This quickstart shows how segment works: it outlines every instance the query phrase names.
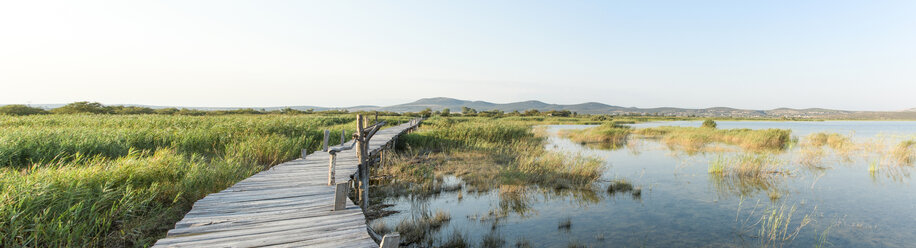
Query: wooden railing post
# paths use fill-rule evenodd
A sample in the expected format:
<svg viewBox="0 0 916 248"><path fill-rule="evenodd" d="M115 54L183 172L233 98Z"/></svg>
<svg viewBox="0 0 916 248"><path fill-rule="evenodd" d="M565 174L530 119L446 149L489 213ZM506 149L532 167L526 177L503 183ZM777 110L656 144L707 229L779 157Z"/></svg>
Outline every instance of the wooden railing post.
<svg viewBox="0 0 916 248"><path fill-rule="evenodd" d="M379 247L382 248L395 248L399 247L399 234L397 233L389 233L391 234L387 234L383 237Z"/></svg>
<svg viewBox="0 0 916 248"><path fill-rule="evenodd" d="M368 181L366 177L368 173L364 172L367 170L366 145L364 126L365 118L361 115L357 115L357 140L356 138L357 146L357 155L359 163L358 168L359 185L358 190L360 205L364 210L367 209L367 203L368 199L366 199L367 193L368 185L366 185Z"/></svg>
<svg viewBox="0 0 916 248"><path fill-rule="evenodd" d="M346 140L345 138L346 132L346 130L342 130L341 132L340 139L340 145L343 146Z"/></svg>
<svg viewBox="0 0 916 248"><path fill-rule="evenodd" d="M335 184L336 163L336 152L330 154L329 162L328 175L328 185L331 186Z"/></svg>
<svg viewBox="0 0 916 248"><path fill-rule="evenodd" d="M323 151L326 152L328 151L328 146L330 131L328 130L324 130L323 148Z"/></svg>
<svg viewBox="0 0 916 248"><path fill-rule="evenodd" d="M391 234L387 234L383 237L379 247L382 248L395 248L399 247L399 233L389 233Z"/></svg>
<svg viewBox="0 0 916 248"><path fill-rule="evenodd" d="M348 192L348 183L338 183L340 184L336 184L335 194L334 211L342 210L346 208L346 203Z"/></svg>

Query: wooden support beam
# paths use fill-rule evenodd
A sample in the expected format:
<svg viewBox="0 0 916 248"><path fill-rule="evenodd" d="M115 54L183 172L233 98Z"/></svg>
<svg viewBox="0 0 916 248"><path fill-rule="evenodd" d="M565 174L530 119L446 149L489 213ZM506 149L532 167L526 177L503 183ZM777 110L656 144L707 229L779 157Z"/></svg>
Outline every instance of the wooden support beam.
<svg viewBox="0 0 916 248"><path fill-rule="evenodd" d="M399 247L399 234L397 233L389 233L391 234L387 234L383 237L379 247L382 248L395 248Z"/></svg>
<svg viewBox="0 0 916 248"><path fill-rule="evenodd" d="M346 203L348 192L349 186L348 188L348 183L339 183L337 184L336 185L335 194L334 211L342 210L346 208Z"/></svg>

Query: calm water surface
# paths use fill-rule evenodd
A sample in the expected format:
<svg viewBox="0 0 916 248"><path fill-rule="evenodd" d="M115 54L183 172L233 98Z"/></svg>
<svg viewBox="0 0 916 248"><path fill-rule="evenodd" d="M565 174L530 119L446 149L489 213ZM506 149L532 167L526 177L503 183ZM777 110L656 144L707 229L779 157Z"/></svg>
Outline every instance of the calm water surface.
<svg viewBox="0 0 916 248"><path fill-rule="evenodd" d="M453 219L435 235L443 241L457 230L477 247L485 235L499 235L510 248L519 240L525 240L534 247L565 247L573 243L593 247L625 246L674 247L761 247L759 219L772 208L795 209L788 230L793 233L807 214L811 222L783 241L768 244L774 246L811 247L819 244L828 247L916 247L916 190L909 175L912 166L886 165L887 161L879 152L860 152L846 159L829 151L816 166L799 165L801 147L797 146L776 156L783 162L786 173L753 180L708 174L710 160L735 154L740 151L711 152L690 154L671 149L654 140L633 138L621 149L593 149L556 136L556 131L589 127L578 125L548 126L549 149L598 157L606 160L607 169L594 190L562 191L534 188L503 188L486 192L469 192L465 191L444 193L427 199L395 198L385 200L400 213L377 220L393 227L403 218L426 211L447 210ZM850 135L858 143L895 144L898 140L916 138L916 122L867 121L787 122L741 121L721 121L718 128L791 128L795 137L825 131ZM622 193L612 194L605 190L610 181L624 179L641 189L641 194ZM635 128L669 125L698 127L701 122L636 123ZM879 169L873 173L867 168L874 163ZM561 227L567 219L571 224L569 228ZM509 210L509 215L492 214Z"/></svg>

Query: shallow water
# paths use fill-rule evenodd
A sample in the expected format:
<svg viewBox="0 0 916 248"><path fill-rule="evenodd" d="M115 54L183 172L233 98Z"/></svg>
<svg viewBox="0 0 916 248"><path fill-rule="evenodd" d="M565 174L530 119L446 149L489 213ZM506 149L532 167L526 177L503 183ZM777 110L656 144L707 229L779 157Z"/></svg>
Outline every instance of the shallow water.
<svg viewBox="0 0 916 248"><path fill-rule="evenodd" d="M595 247L621 246L676 247L757 247L763 245L797 247L810 247L820 244L827 247L911 247L916 243L916 190L909 175L912 167L891 165L874 150L857 152L847 159L828 151L816 166L799 165L800 145L775 156L784 163L784 174L776 174L755 180L708 174L709 161L720 157L734 155L740 151L713 152L690 154L671 149L653 140L631 138L625 148L614 150L593 149L555 136L557 130L587 126L549 126L549 149L594 156L606 159L607 170L594 190L562 191L532 187L499 189L479 193L463 190L421 199L406 197L386 199L400 213L377 220L393 227L403 218L426 211L445 210L451 213L452 220L435 234L442 241L457 230L477 247L485 235L494 234L503 238L508 248L520 240L526 240L534 247L565 247L572 243ZM721 121L718 128L789 128L796 137L825 131L851 135L855 141L894 144L902 139L916 137L916 122L863 121L791 122ZM759 236L760 226L758 222L768 209L780 207L796 209L788 226L788 235L777 241L764 243ZM642 191L637 197L627 192L612 194L605 191L610 180L625 179ZM700 122L664 122L632 125L638 127L667 125L699 126ZM807 214L811 221L792 235ZM877 164L877 172L868 171L871 164ZM507 215L491 213L509 210ZM571 224L568 229L563 224L567 219Z"/></svg>

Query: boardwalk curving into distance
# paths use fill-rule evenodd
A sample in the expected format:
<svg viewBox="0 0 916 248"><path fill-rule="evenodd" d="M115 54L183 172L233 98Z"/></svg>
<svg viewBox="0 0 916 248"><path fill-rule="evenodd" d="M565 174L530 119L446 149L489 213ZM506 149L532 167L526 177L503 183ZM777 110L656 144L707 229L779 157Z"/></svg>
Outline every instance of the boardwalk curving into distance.
<svg viewBox="0 0 916 248"><path fill-rule="evenodd" d="M196 202L190 212L169 231L166 237L157 241L153 247L250 247L267 246L290 247L380 247L370 236L362 209L347 198L338 205L339 210L335 210L335 190L348 188L346 183L351 181L351 176L358 176L358 149L339 151L336 156L334 181L341 185L329 186L329 176L330 152L317 151L302 158L282 163L239 182L223 191L211 194ZM367 150L370 159L394 144L398 136L414 128L419 124L419 119L396 126L379 130L369 139ZM356 141L352 140L345 145L331 148L332 150L355 146ZM395 242L383 242L383 246L397 246Z"/></svg>

